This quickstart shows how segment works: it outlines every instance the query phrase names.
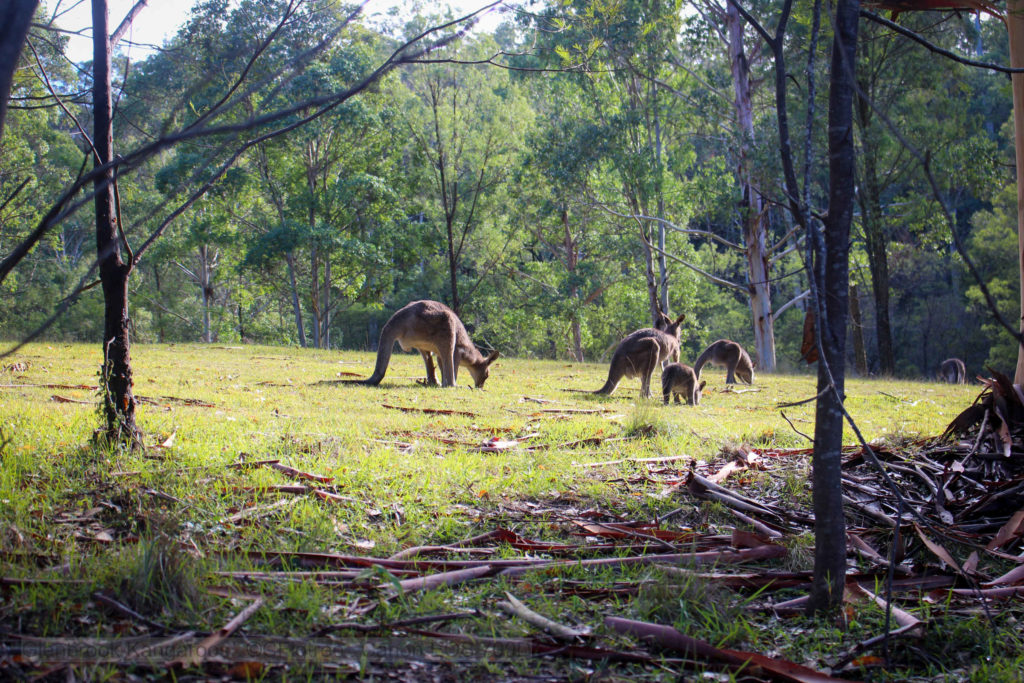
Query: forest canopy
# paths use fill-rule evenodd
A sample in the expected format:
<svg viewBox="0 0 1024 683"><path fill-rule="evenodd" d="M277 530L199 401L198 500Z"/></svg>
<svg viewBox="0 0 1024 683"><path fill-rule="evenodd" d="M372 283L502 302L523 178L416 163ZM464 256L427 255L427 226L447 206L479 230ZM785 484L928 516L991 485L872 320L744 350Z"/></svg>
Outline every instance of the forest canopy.
<svg viewBox="0 0 1024 683"><path fill-rule="evenodd" d="M709 342L726 336L750 348L762 365L797 369L807 296L803 237L786 208L771 58L760 37L723 3L547 2L509 13L494 32L474 31L397 70L307 125L248 148L190 209L177 216L134 269L129 287L134 341L254 342L327 348L373 349L381 326L394 310L415 299L439 299L458 311L478 342L513 356L598 360L629 330L649 325L654 305L685 317L682 355L692 359ZM992 320L980 291L955 249L939 200L952 210L955 229L1007 319L1014 319L1018 296L1010 81L1007 76L945 60L880 25L861 20L856 80L857 193L850 256L851 295L860 306L849 331L866 350L849 364L869 373L930 377L949 355L965 359L969 374L987 365L1010 372L1017 346ZM139 61L121 44L114 58L116 149L129 149L200 119L235 83L277 80L276 88L238 92L249 115L329 93L373 71L403 41L451 16L394 14L382 21L359 17L295 74L287 68L354 8L317 0L299 3L209 0L198 5L168 44ZM72 113L85 127L90 119L90 70L65 58L66 38L40 27L32 31L15 78L0 148L0 258L20 242L84 165L85 147ZM92 214L85 208L61 222L1 284L0 335L13 342L36 331L85 277L94 262ZM787 96L791 124L813 152L798 159L810 205L824 208L828 180L824 121L830 24L810 48L811 9L801 6L793 16L786 49L791 71ZM229 155L212 139L178 143L118 182L126 241L145 241L156 208L180 202ZM1006 33L1000 22L972 15L920 12L899 20L937 45L988 62L1007 63ZM98 341L102 330L102 293L93 287L43 333L50 339ZM940 198L900 137L928 153L939 183ZM748 10L769 26L774 19L773 3L757 2ZM754 307L769 311L770 329L756 331ZM247 58L276 30L278 39L252 63ZM36 24L46 26L49 9L40 5ZM290 5L297 6L291 21L279 23Z"/></svg>

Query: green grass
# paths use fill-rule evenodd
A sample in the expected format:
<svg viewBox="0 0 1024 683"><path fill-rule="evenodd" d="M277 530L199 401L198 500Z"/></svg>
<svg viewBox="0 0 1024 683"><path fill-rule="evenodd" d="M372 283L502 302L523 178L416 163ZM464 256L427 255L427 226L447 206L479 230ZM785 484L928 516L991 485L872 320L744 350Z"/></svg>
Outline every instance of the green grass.
<svg viewBox="0 0 1024 683"><path fill-rule="evenodd" d="M55 582L7 588L0 618L12 631L39 636L103 636L145 633L145 627L91 598L100 589L171 629L217 630L247 603L238 596L261 595L268 604L245 623L246 632L300 638L339 621L382 623L425 614L477 609L479 616L436 628L482 636L536 636L536 629L494 607L506 589L555 621L593 628L605 647L637 647L600 626L605 615L665 622L718 645L779 655L812 665L828 661L880 629L876 613L846 630L805 620L785 623L748 608L754 597L636 567L607 570L572 569L513 580L490 580L395 598L346 585L305 581L235 581L220 572L264 569L247 551L291 551L386 556L412 546L450 543L504 526L530 539L582 543L567 518L589 511L645 522L684 506L663 528L725 533L737 521L718 506L703 504L681 493L666 495L637 459L685 456L666 464L684 473L691 463L722 461L723 447L804 448L810 444L782 417L776 404L813 397L815 377L759 374L756 386L725 391L724 373L709 369L701 406L662 406L660 399L639 400L639 381L625 381L611 398L564 390L600 388L608 366L500 358L483 390L470 390L468 374L452 391L420 386L423 368L419 355L396 354L381 387L320 383L370 375L372 354L259 347L176 345L134 346L135 391L148 450L134 453L96 450L90 443L98 422L96 390L41 385L96 385L101 356L98 345L35 344L0 362L0 406L0 574ZM978 394L978 388L922 382L850 379L846 403L866 437L895 443L935 435ZM1006 680L1024 664L1024 648L1010 621L993 631L976 615L960 618L943 615L935 623L960 645L957 658L934 647L899 660L900 670L872 675L885 679L955 671L963 678ZM728 483L752 495L771 488L795 505L809 502L808 457L790 457ZM268 459L331 479L338 501L277 492L268 487L299 483L270 468L233 469L236 461ZM514 673L581 676L595 667L573 659L522 659ZM808 569L812 560L810 535L785 539L791 555L775 569ZM673 678L677 668L611 664L618 675ZM782 409L798 430L813 432L813 403ZM525 448L483 453L476 448L489 438L522 439ZM503 677L509 669L493 664L452 674ZM361 583L387 583L387 575L368 570ZM231 515L256 506L257 514L234 522ZM498 554L518 557L523 553L505 546ZM428 413L414 409L452 410L457 414ZM360 617L352 607L375 608Z"/></svg>

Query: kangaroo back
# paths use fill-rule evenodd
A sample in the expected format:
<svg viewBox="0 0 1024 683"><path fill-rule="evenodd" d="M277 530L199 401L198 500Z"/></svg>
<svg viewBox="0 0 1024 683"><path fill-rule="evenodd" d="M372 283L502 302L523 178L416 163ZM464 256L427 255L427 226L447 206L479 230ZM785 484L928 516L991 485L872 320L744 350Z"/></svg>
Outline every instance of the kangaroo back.
<svg viewBox="0 0 1024 683"><path fill-rule="evenodd" d="M716 348L717 342L709 346L700 354L694 363L693 368L697 377L699 377L703 366L713 358Z"/></svg>

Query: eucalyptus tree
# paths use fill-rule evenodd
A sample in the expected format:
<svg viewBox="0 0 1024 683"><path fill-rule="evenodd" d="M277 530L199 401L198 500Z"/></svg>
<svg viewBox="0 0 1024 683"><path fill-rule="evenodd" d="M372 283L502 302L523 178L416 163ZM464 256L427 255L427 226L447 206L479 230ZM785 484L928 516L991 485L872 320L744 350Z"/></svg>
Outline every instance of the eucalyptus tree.
<svg viewBox="0 0 1024 683"><path fill-rule="evenodd" d="M410 138L410 172L419 178L423 211L429 225L438 226L447 267L449 305L460 315L467 300L502 259L506 243L500 238L510 173L517 165L523 136L534 114L507 72L482 64L464 63L492 55L497 50L490 36L462 41L458 47L435 53L428 62L403 70L401 79L413 96L404 108L404 130Z"/></svg>
<svg viewBox="0 0 1024 683"><path fill-rule="evenodd" d="M105 428L102 433L109 443L139 446L141 434L136 423L129 336L128 279L137 265L172 222L209 191L245 153L263 141L285 134L327 113L362 92L395 67L460 38L455 22L423 31L381 57L352 80L322 93L312 93L301 101L277 102L272 98L353 25L359 10L345 11L332 3L298 0L278 5L277 21L250 27L236 47L240 60L223 59L216 74L205 74L188 94L220 93L201 102L201 110L190 96L181 99L166 130L115 157L111 89L110 50L121 30L110 33L105 0L92 0L94 45L91 154L95 167L68 185L28 235L0 260L0 284L54 227L87 202L95 202L97 266L104 295L103 382ZM168 201L133 224L126 225L117 200L116 183L177 145L201 139L210 140L205 158L180 184L182 200ZM289 32L316 20L324 21L324 30L307 37L306 49L262 72L263 58L291 38L300 38ZM89 287L84 282L59 305L55 319ZM81 190L91 185L91 192L85 200L78 197ZM231 16L253 4L245 1Z"/></svg>
<svg viewBox="0 0 1024 683"><path fill-rule="evenodd" d="M574 77L560 76L543 79L536 89L538 114L536 125L527 137L527 152L515 184L517 199L516 219L511 227L522 234L521 261L507 266L531 301L545 301L553 325L568 332L567 353L577 361L584 361L585 333L586 329L607 330L609 321L592 320L588 326L588 315L611 286L632 276L631 260L635 258L636 241L620 230L616 219L594 205L594 198L615 174L608 160L608 140L602 128L585 120L587 100Z"/></svg>

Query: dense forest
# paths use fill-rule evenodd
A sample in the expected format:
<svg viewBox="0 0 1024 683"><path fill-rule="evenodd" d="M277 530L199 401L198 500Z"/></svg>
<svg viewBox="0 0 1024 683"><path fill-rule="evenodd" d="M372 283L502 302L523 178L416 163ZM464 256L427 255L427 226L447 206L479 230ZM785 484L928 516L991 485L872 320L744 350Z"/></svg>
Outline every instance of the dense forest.
<svg viewBox="0 0 1024 683"><path fill-rule="evenodd" d="M469 31L391 72L312 122L238 150L214 137L187 139L155 155L117 184L125 244L140 244L160 233L130 276L132 334L138 342L253 342L323 348L374 348L382 322L411 299L444 301L459 313L479 344L513 356L598 360L629 330L648 325L659 306L674 317L684 313L683 356L692 360L710 341L727 336L748 347L762 369L798 370L807 296L804 233L786 209L772 59L761 35L727 2L717 0L596 2L566 0L508 12L494 32ZM1010 80L1006 75L946 59L873 20L861 19L856 81L857 194L851 248L850 366L863 374L933 376L943 358L961 356L971 377L987 364L1012 373L1016 343L993 322L980 290L955 248L942 203L952 210L953 227L1008 320L1016 318L1018 287ZM345 87L372 72L403 41L453 16L399 14L343 21L354 9L328 1L206 0L168 44L139 61L121 44L114 58L116 152L200 122L226 98L238 105L219 121L222 126ZM91 71L65 57L66 38L51 29L48 8L41 6L15 78L0 149L0 258L7 255L90 160L81 130L89 130ZM13 341L40 332L48 339L99 341L103 323L102 291L94 286L95 224L87 207L65 218L0 285L0 336ZM825 207L827 188L826 128L828 52L832 26L801 2L786 37L789 126L808 206ZM967 14L920 12L898 18L932 44L985 62L1008 63L1005 27L998 21ZM776 19L774 2L743 3L767 27ZM937 194L908 144L926 152L938 183ZM345 28L337 40L323 40L340 22ZM209 178L210 191L190 197Z"/></svg>

